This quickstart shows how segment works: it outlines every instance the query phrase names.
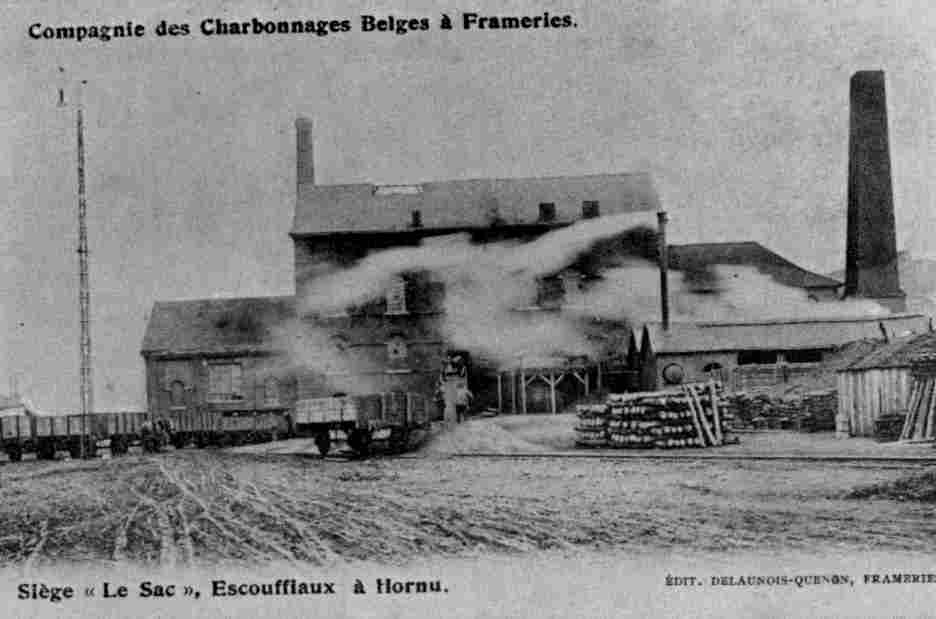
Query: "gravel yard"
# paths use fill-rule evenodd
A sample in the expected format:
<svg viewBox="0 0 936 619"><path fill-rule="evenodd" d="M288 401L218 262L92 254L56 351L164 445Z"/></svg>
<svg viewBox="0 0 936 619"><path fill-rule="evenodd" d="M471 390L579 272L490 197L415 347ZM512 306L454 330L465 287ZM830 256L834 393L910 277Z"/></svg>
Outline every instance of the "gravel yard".
<svg viewBox="0 0 936 619"><path fill-rule="evenodd" d="M585 551L694 554L761 551L936 551L936 525L928 504L887 498L849 499L853 488L890 482L923 469L920 465L766 461L663 461L593 458L454 458L437 455L345 462L286 455L248 454L219 450L184 450L155 456L131 456L109 461L51 463L29 462L0 466L0 564L40 568L69 562L174 566L243 565L278 562L326 566L361 560L399 566L421 559L527 554L542 551Z"/></svg>

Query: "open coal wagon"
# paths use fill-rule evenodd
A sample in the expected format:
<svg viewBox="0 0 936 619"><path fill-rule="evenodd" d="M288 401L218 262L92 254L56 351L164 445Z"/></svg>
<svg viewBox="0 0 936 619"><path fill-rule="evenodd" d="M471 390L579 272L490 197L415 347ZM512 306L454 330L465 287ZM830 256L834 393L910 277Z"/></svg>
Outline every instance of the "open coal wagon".
<svg viewBox="0 0 936 619"><path fill-rule="evenodd" d="M428 399L420 394L396 391L377 394L305 399L297 401L293 421L295 435L313 437L319 452L323 456L327 455L336 443L344 442L355 453L363 456L375 451L384 450L393 453L401 453L411 448L426 436L431 420L431 411Z"/></svg>
<svg viewBox="0 0 936 619"><path fill-rule="evenodd" d="M156 420L156 425L161 421L166 422L170 442L178 448L193 444L197 447L218 446L222 447L277 440L289 434L290 430L289 416L285 410L269 411L248 410L244 411L189 410L174 413Z"/></svg>
<svg viewBox="0 0 936 619"><path fill-rule="evenodd" d="M109 449L115 454L127 453L129 446L140 444L143 438L141 430L146 420L146 412L94 413L83 418L80 414L64 415L52 415L32 414L25 412L18 414L0 417L0 445L11 462L19 461L24 453L35 453L38 459L52 459L59 453L65 452L74 458L80 457L83 451L85 455L94 455L101 449Z"/></svg>

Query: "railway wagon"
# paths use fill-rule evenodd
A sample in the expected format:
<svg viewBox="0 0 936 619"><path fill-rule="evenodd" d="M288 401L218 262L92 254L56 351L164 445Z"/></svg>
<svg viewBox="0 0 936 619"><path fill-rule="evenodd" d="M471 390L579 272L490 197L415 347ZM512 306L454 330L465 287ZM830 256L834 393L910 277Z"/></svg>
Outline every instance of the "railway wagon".
<svg viewBox="0 0 936 619"><path fill-rule="evenodd" d="M16 414L0 417L0 444L10 460L15 462L20 460L23 453L37 450L37 444L33 431L31 417L25 414Z"/></svg>
<svg viewBox="0 0 936 619"><path fill-rule="evenodd" d="M198 447L215 446L226 446L279 440L281 436L289 435L290 429L290 421L286 410L266 411L223 411L198 409L186 411L173 412L161 418L169 422L170 432L170 441L177 449L192 444Z"/></svg>
<svg viewBox="0 0 936 619"><path fill-rule="evenodd" d="M322 456L327 455L335 441L346 440L349 447L358 454L365 455L378 446L387 448L392 452L403 452L426 431L431 421L431 411L428 400L420 394L396 391L377 394L304 399L297 401L293 421L295 435L314 437L317 449Z"/></svg>
<svg viewBox="0 0 936 619"><path fill-rule="evenodd" d="M24 453L34 452L39 459L53 459L57 452L67 452L74 458L80 457L82 450L82 436L86 434L84 447L87 455L94 455L98 448L110 447L114 454L125 453L129 446L140 440L142 426L147 413L137 412L121 412L117 413L97 413L87 415L84 426L81 415L44 415L20 414L0 418L0 442L3 450L11 461L19 461Z"/></svg>

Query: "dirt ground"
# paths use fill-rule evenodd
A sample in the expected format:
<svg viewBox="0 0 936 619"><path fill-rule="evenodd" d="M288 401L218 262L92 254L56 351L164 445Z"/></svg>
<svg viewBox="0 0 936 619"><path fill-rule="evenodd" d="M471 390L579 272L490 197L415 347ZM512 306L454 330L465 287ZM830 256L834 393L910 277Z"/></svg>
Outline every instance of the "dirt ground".
<svg viewBox="0 0 936 619"><path fill-rule="evenodd" d="M896 465L816 462L660 461L589 458L460 458L437 455L431 445L417 457L342 462L291 455L241 453L219 450L183 450L172 453L87 462L25 462L0 466L0 566L37 568L70 562L190 567L285 562L325 566L360 560L398 566L429 557L465 557L567 550L687 554L755 551L936 551L936 524L929 504L887 498L859 500L847 498L853 488L892 481L924 468L913 464Z"/></svg>

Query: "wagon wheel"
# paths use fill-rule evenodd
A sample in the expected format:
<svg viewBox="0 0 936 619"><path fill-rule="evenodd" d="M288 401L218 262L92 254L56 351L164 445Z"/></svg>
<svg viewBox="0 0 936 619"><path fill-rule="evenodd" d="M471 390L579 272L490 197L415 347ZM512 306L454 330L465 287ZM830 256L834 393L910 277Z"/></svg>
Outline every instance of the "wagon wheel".
<svg viewBox="0 0 936 619"><path fill-rule="evenodd" d="M369 454L370 442L370 432L366 430L357 430L353 430L348 438L348 446L361 457L365 457Z"/></svg>
<svg viewBox="0 0 936 619"><path fill-rule="evenodd" d="M152 433L149 433L144 436L142 443L143 448L144 452L149 453L157 453L159 450L159 440L157 436Z"/></svg>
<svg viewBox="0 0 936 619"><path fill-rule="evenodd" d="M409 434L409 430L405 428L400 428L392 430L390 437L390 448L392 453L401 453L405 452L408 446L410 437Z"/></svg>
<svg viewBox="0 0 936 619"><path fill-rule="evenodd" d="M126 453L128 449L127 440L122 436L118 435L111 438L111 446L112 454L117 455L121 455Z"/></svg>
<svg viewBox="0 0 936 619"><path fill-rule="evenodd" d="M315 437L315 444L321 457L325 457L330 452L331 440L329 432L326 430L318 433Z"/></svg>

